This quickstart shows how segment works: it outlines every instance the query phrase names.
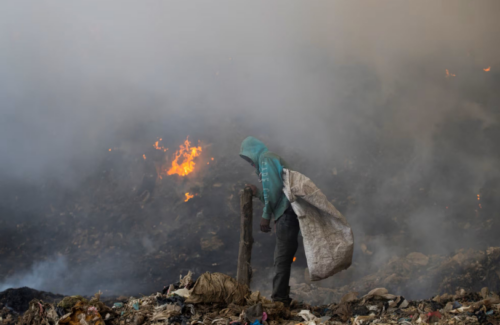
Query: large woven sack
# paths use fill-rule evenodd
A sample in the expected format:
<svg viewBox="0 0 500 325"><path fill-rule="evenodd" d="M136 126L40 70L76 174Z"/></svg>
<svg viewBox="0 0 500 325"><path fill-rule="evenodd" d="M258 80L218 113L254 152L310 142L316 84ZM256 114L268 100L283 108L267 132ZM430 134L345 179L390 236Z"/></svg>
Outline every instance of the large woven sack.
<svg viewBox="0 0 500 325"><path fill-rule="evenodd" d="M239 305L244 305L246 301L244 298L250 294L248 286L240 284L237 280L227 275L220 273L212 273L206 272L198 278L189 296L186 301L188 303L223 303L228 304L233 303Z"/></svg>
<svg viewBox="0 0 500 325"><path fill-rule="evenodd" d="M284 168L283 177L284 186L283 191L291 203L293 210L297 214L303 239L309 272L312 281L322 280L348 268L351 264L354 244L353 233L345 218L328 200L310 179L300 173Z"/></svg>

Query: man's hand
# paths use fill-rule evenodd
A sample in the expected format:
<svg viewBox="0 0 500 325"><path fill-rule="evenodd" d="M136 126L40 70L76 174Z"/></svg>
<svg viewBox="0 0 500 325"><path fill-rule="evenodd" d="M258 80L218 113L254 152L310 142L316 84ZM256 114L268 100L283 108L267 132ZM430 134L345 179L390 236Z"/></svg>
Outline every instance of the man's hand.
<svg viewBox="0 0 500 325"><path fill-rule="evenodd" d="M252 190L252 195L255 196L257 195L257 191L258 191L256 186L251 184L247 184L244 186L250 187Z"/></svg>
<svg viewBox="0 0 500 325"><path fill-rule="evenodd" d="M270 220L268 219L261 218L260 226L260 230L265 233L267 233L271 231L270 224Z"/></svg>

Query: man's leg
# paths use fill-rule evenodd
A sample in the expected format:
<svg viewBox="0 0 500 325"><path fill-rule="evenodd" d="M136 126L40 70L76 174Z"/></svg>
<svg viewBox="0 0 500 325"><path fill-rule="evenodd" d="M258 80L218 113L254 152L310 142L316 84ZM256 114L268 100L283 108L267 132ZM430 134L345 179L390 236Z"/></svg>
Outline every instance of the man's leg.
<svg viewBox="0 0 500 325"><path fill-rule="evenodd" d="M276 224L276 244L274 260L275 275L273 281L273 292L272 297L273 301L281 301L288 305L291 301L289 294L289 282L292 261L298 247L298 235L300 228L298 220L296 215L290 207L278 220Z"/></svg>

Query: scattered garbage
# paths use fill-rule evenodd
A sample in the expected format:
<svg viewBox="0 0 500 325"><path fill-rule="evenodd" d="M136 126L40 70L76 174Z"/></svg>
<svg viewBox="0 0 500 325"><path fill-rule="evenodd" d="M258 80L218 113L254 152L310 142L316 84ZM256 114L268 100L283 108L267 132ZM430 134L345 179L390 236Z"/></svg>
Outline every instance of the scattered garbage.
<svg viewBox="0 0 500 325"><path fill-rule="evenodd" d="M25 312L28 308L30 303L33 299L37 299L42 300L49 303L53 303L59 301L64 298L64 296L42 291L40 291L26 287L14 289L8 289L0 293L0 309L6 308L16 313L20 314Z"/></svg>
<svg viewBox="0 0 500 325"><path fill-rule="evenodd" d="M188 302L193 303L227 303L225 304L233 303L241 305L245 303L245 297L250 294L248 287L239 283L233 278L227 275L220 273L210 273L208 272L201 275L195 283L188 299Z"/></svg>
<svg viewBox="0 0 500 325"><path fill-rule="evenodd" d="M349 292L340 299L324 305L314 306L294 300L288 309L280 302L273 302L262 296L258 291L250 292L246 286L239 285L234 278L218 273L205 273L193 284L190 276L171 286L177 288L168 293L158 292L149 296L125 298L106 304L101 300L101 293L97 293L94 297L71 296L65 297L57 303L51 303L35 298L30 301L27 309L20 316L6 306L4 301L0 307L0 325L173 325L298 325L383 324L430 324L434 323L455 325L464 324L500 324L500 298L496 293L484 288L479 292L470 292L460 289L455 292L436 296L431 299L410 301L382 287L372 289L360 296L358 292ZM176 293L180 291L189 293L188 298ZM194 303L193 298L202 301Z"/></svg>
<svg viewBox="0 0 500 325"><path fill-rule="evenodd" d="M304 321L304 324L309 325L319 325L321 321L320 320L320 319L313 314L312 314L310 310L302 310L297 314L302 317Z"/></svg>
<svg viewBox="0 0 500 325"><path fill-rule="evenodd" d="M291 288L291 294L292 298L314 305L320 305L343 299L355 299L359 297L354 293L363 293L374 288L386 288L389 294L397 293L406 297L411 296L415 300L415 292L419 292L417 298L424 298L437 293L432 300L445 306L449 302L453 303L453 293L459 288L463 289L462 295L472 291L477 291L480 284L488 284L489 290L483 289L472 299L476 300L490 298L492 293L500 291L500 247L491 247L485 250L463 249L458 250L453 254L448 256L440 255L432 255L426 256L421 253L411 253L402 257L394 257L386 264L380 268L374 273L370 273L347 284L331 288L321 287L321 283L292 283ZM356 268L355 264L350 268Z"/></svg>
<svg viewBox="0 0 500 325"><path fill-rule="evenodd" d="M245 310L245 321L249 322L251 324L258 323L259 325L262 321L263 317L263 312L262 305L263 304L259 303L250 307Z"/></svg>

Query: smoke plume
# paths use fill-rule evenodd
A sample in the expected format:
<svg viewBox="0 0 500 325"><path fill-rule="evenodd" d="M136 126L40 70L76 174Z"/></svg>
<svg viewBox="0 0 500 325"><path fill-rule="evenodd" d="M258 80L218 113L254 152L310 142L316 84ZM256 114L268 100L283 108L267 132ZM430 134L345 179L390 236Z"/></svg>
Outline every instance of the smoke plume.
<svg viewBox="0 0 500 325"><path fill-rule="evenodd" d="M355 266L345 277L350 280L382 265L392 256L417 251L427 254L450 254L458 248L482 248L495 244L497 194L500 189L499 120L500 55L498 14L500 5L497 1L414 2L384 1L371 2L231 1L80 1L68 3L49 0L35 3L11 2L1 11L0 96L0 248L0 287L26 285L67 294L78 293L90 294L105 287L108 294L158 289L189 268L197 272L234 270L238 224L238 190L246 183L258 182L250 167L237 156L243 138L252 134L317 183L353 226L356 241ZM131 198L140 195L155 167L144 166L156 155L151 145L161 136L171 155L187 136L194 142L201 140L206 158L215 157L214 167L186 181L166 177L152 195L152 204L133 204ZM264 253L254 258L256 271L264 286L270 286L266 269L272 265L272 237L256 233L256 249ZM199 196L182 205L185 191L198 191ZM294 265L294 274L302 274L303 260ZM148 258L141 266L134 256ZM137 234L138 229L149 229L147 234ZM373 254L362 252L361 243ZM64 273L60 280L51 277Z"/></svg>

